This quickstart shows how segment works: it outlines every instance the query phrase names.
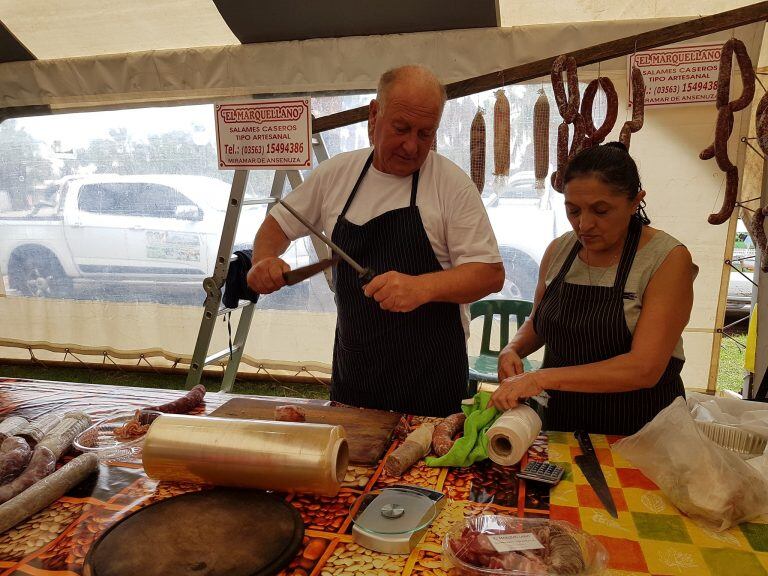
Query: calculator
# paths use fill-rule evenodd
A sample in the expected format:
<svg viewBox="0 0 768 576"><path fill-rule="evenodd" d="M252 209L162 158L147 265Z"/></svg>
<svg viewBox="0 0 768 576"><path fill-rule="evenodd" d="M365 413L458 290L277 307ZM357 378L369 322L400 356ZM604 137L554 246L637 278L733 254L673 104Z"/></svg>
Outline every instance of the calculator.
<svg viewBox="0 0 768 576"><path fill-rule="evenodd" d="M517 477L523 479L536 481L552 485L556 485L561 479L564 473L564 468L555 464L548 462L529 461L525 468L521 471L517 473Z"/></svg>

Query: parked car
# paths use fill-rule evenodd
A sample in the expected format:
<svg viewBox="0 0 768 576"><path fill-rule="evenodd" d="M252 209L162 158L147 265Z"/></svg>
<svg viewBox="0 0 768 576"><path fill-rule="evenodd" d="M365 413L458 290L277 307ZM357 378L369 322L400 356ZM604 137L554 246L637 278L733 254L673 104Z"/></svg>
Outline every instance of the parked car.
<svg viewBox="0 0 768 576"><path fill-rule="evenodd" d="M123 176L99 174L64 178L48 197L27 212L0 212L0 272L7 276L9 289L28 296L90 298L125 301L138 300L200 304L204 299L202 280L213 273L231 185L217 179L200 176L170 175ZM265 204L243 207L235 241L236 247L251 247L255 232L266 214ZM272 296L261 305L272 307L305 307L310 286L306 281ZM301 243L294 243L284 257L292 267L308 264L310 256Z"/></svg>
<svg viewBox="0 0 768 576"><path fill-rule="evenodd" d="M505 283L501 292L490 297L533 300L538 277L540 263L546 248L553 239L571 229L566 218L561 195L553 192L549 184L542 190L535 190L535 180L533 171L520 171L510 175L507 179L497 179L485 187L483 201L496 235L505 268Z"/></svg>

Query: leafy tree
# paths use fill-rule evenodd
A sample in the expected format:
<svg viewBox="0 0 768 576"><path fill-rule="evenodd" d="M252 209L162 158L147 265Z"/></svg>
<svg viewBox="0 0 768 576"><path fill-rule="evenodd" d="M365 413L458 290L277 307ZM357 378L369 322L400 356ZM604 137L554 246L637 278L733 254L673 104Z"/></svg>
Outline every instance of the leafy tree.
<svg viewBox="0 0 768 576"><path fill-rule="evenodd" d="M32 201L36 189L42 187L45 181L52 177L52 170L50 161L42 155L39 141L36 140L22 128L18 128L15 120L7 120L0 124L0 205L9 202L13 210L25 209Z"/></svg>

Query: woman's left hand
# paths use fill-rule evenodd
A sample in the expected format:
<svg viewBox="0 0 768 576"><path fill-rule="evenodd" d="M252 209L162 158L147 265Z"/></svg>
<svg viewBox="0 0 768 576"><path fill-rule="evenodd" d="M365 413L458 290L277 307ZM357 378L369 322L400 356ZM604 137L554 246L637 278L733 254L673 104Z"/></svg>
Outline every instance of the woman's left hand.
<svg viewBox="0 0 768 576"><path fill-rule="evenodd" d="M536 396L542 392L543 388L539 383L536 376L536 372L529 372L510 377L503 380L497 389L493 393L489 402L489 406L495 406L499 411L503 411L513 408L521 403L521 400Z"/></svg>

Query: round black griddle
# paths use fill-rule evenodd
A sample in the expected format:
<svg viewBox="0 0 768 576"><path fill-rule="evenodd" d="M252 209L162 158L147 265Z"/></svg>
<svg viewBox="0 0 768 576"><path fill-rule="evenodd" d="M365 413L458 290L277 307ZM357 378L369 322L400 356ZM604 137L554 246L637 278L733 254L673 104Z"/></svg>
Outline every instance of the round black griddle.
<svg viewBox="0 0 768 576"><path fill-rule="evenodd" d="M84 576L265 576L275 574L290 563L301 545L304 529L301 517L296 509L284 501L263 492L220 488L176 496L138 510L111 527L92 546L85 559Z"/></svg>

